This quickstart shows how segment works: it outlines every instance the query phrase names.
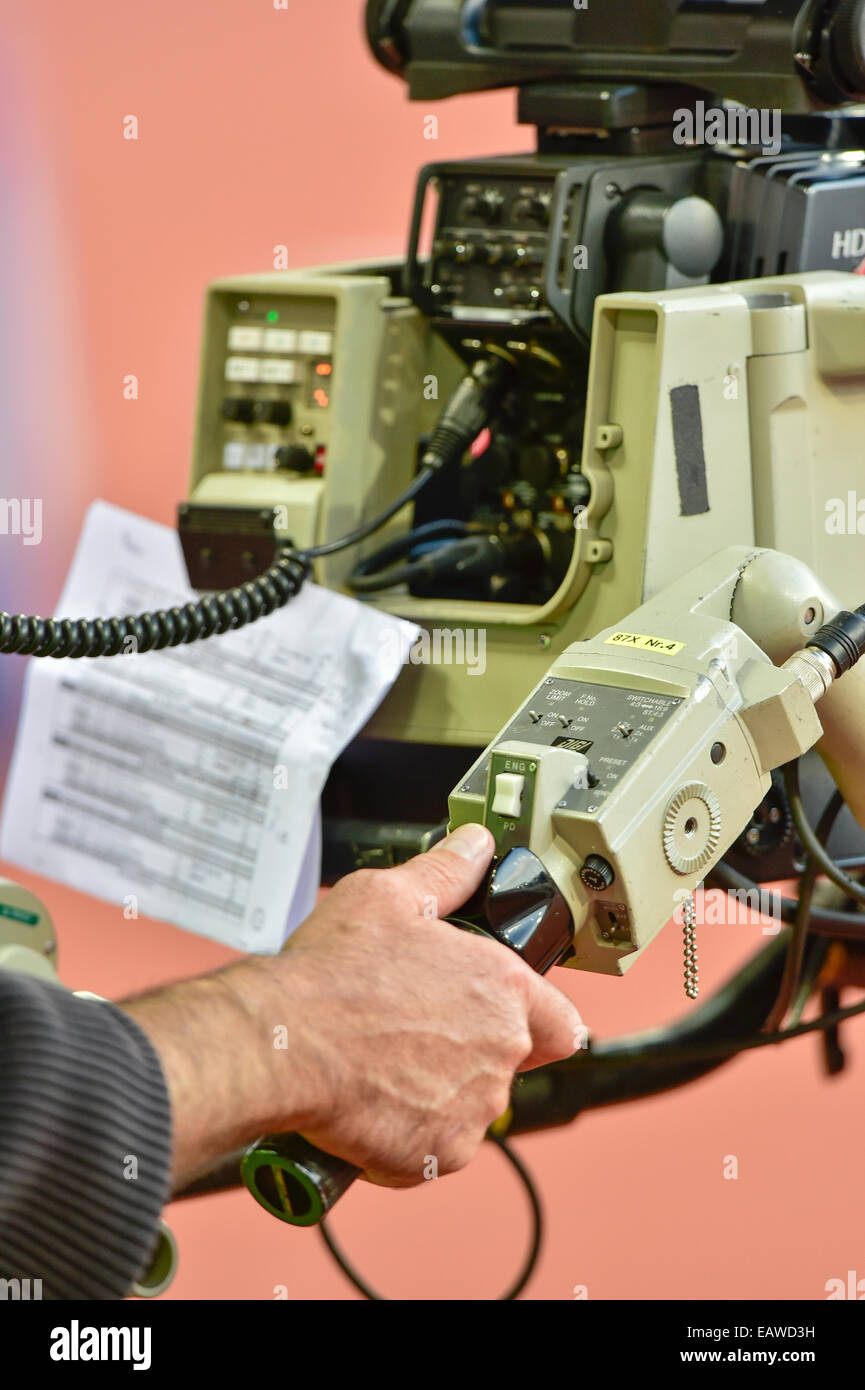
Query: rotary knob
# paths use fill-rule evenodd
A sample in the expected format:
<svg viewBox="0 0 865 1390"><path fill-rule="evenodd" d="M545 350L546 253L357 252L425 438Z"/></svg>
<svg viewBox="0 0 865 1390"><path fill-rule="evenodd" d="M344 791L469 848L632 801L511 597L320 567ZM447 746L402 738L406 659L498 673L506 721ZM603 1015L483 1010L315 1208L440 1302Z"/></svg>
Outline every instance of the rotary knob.
<svg viewBox="0 0 865 1390"><path fill-rule="evenodd" d="M248 424L254 421L255 401L248 397L227 397L222 401L221 408L222 419L234 423Z"/></svg>
<svg viewBox="0 0 865 1390"><path fill-rule="evenodd" d="M615 877L615 871L608 861L600 855L590 854L586 859L580 871L580 877L584 885L593 891L602 891L611 886Z"/></svg>
<svg viewBox="0 0 865 1390"><path fill-rule="evenodd" d="M488 223L493 223L497 219L504 200L500 192L492 187L476 193L470 194L463 198L459 205L459 216L464 217L472 217Z"/></svg>
<svg viewBox="0 0 865 1390"><path fill-rule="evenodd" d="M274 455L274 461L276 469L304 473L313 471L315 464L315 457L308 449L299 445L287 445L276 449Z"/></svg>
<svg viewBox="0 0 865 1390"><path fill-rule="evenodd" d="M552 201L552 193L544 192L518 199L513 206L514 216L521 221L528 219L544 226L549 224Z"/></svg>
<svg viewBox="0 0 865 1390"><path fill-rule="evenodd" d="M291 424L293 415L291 404L287 401L281 400L259 400L254 404L253 415L255 422L284 428Z"/></svg>

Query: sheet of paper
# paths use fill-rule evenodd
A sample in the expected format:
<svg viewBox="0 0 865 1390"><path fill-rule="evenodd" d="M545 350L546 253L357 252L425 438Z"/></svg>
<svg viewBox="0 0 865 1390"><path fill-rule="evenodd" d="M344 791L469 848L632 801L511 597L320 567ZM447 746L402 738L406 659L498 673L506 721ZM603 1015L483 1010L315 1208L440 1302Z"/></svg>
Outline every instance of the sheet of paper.
<svg viewBox="0 0 865 1390"><path fill-rule="evenodd" d="M130 654L95 660L31 660L0 832L0 854L13 863L120 905L127 919L139 915L162 919L245 951L274 952L314 904L320 873L319 796L332 762L368 719L398 674L417 632L414 626L309 582L285 608L242 630L162 653ZM175 531L98 501L89 511L57 615L72 617L122 615L181 604L192 597Z"/></svg>

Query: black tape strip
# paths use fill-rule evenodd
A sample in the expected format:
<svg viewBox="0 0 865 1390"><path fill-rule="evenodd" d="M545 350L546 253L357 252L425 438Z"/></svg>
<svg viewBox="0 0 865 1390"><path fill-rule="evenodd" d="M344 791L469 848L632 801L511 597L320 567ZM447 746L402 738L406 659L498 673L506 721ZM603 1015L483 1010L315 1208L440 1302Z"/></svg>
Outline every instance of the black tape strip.
<svg viewBox="0 0 865 1390"><path fill-rule="evenodd" d="M681 516L704 514L710 510L707 487L701 410L698 385L688 384L671 389L670 394Z"/></svg>

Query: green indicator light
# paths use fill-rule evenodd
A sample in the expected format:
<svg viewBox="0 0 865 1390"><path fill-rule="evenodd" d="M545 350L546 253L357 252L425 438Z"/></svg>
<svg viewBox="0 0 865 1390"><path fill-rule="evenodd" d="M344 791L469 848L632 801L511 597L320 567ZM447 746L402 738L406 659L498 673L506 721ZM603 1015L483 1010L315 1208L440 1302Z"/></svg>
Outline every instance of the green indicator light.
<svg viewBox="0 0 865 1390"><path fill-rule="evenodd" d="M273 310L268 311L266 317L268 322L273 323L278 322L279 318L279 311Z"/></svg>
<svg viewBox="0 0 865 1390"><path fill-rule="evenodd" d="M38 924L39 916L19 907L4 903L0 903L0 916L23 923L29 926L34 926Z"/></svg>

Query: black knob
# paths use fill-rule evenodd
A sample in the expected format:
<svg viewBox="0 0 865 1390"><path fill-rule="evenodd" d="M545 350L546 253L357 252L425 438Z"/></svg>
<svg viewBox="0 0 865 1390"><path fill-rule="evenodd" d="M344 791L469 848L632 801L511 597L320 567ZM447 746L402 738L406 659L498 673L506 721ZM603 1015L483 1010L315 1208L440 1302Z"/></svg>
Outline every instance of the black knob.
<svg viewBox="0 0 865 1390"><path fill-rule="evenodd" d="M467 240L447 238L438 240L433 247L433 255L437 260L454 262L461 265L475 262L484 263L487 259L487 248L480 242L475 242Z"/></svg>
<svg viewBox="0 0 865 1390"><path fill-rule="evenodd" d="M293 414L291 405L288 401L280 400L260 400L255 403L254 410L254 418L257 423L274 425L280 427L285 427L291 424Z"/></svg>
<svg viewBox="0 0 865 1390"><path fill-rule="evenodd" d="M472 217L491 224L496 220L502 207L503 197L499 191L491 188L476 194L470 194L463 198L459 205L459 216L464 217Z"/></svg>
<svg viewBox="0 0 865 1390"><path fill-rule="evenodd" d="M532 968L542 974L563 957L572 945L573 923L566 902L540 860L525 847L516 847L495 864L485 883L459 916L449 919L457 925L492 937L516 952Z"/></svg>
<svg viewBox="0 0 865 1390"><path fill-rule="evenodd" d="M250 397L229 397L222 401L221 410L222 418L229 422L248 424L253 422L255 403Z"/></svg>
<svg viewBox="0 0 865 1390"><path fill-rule="evenodd" d="M585 886L594 891L601 891L609 887L615 879L615 873L613 868L606 859L598 855L590 854L585 861L580 873L580 877Z"/></svg>
<svg viewBox="0 0 865 1390"><path fill-rule="evenodd" d="M305 447L298 445L290 445L277 448L274 455L276 469L305 473L313 471L315 464L314 455Z"/></svg>
<svg viewBox="0 0 865 1390"><path fill-rule="evenodd" d="M532 214L536 221L542 224L546 225L549 221L553 198L552 192L545 192L537 195L532 201Z"/></svg>
<svg viewBox="0 0 865 1390"><path fill-rule="evenodd" d="M512 284L503 287L502 298L509 304L519 308L541 307L541 295L539 289L533 285L520 285Z"/></svg>
<svg viewBox="0 0 865 1390"><path fill-rule="evenodd" d="M529 219L541 225L549 224L552 199L551 193L541 193L536 195L520 198L513 206L514 216L520 221Z"/></svg>
<svg viewBox="0 0 865 1390"><path fill-rule="evenodd" d="M545 251L543 247L514 242L509 242L502 245L501 263L517 270L532 269L536 270L543 265L545 257Z"/></svg>

